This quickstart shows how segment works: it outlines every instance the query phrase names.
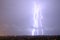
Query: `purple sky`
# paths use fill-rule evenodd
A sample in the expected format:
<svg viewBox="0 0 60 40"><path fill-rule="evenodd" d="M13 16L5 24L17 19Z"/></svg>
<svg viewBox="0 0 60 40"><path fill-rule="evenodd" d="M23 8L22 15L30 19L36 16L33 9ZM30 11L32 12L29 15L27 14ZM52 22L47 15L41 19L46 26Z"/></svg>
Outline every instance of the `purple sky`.
<svg viewBox="0 0 60 40"><path fill-rule="evenodd" d="M33 29L33 14L34 12L33 12L33 9L34 8L33 5L34 5L34 2L38 3L40 5L41 10L39 10L39 15L41 13L43 17L43 19L42 19L43 35L60 35L60 32L59 31L60 31L60 0L40 0L39 2L38 1L34 1L34 0L0 0L0 35L32 35L31 33L32 33L32 29ZM40 21L39 21L39 29L38 30L39 30L39 35L42 35L42 33L41 33L41 25L40 25ZM40 20L40 19L39 20Z"/></svg>

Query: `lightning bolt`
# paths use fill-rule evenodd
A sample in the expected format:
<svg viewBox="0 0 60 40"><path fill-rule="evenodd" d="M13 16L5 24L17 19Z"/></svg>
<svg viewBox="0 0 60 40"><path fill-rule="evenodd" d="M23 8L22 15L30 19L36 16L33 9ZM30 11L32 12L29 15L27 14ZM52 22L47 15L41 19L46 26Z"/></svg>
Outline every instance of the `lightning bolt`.
<svg viewBox="0 0 60 40"><path fill-rule="evenodd" d="M39 15L38 17L39 13L38 15L39 11L39 7L35 2L34 5L34 11L33 18L34 22L33 26L32 35L36 35L34 34L38 35L38 19Z"/></svg>
<svg viewBox="0 0 60 40"><path fill-rule="evenodd" d="M33 19L34 22L33 25L32 35L39 35L39 27L38 23L39 13L40 7L35 1L34 3L34 8ZM42 14L40 12L40 22L41 32L43 36L43 32L42 21L41 21L43 18Z"/></svg>

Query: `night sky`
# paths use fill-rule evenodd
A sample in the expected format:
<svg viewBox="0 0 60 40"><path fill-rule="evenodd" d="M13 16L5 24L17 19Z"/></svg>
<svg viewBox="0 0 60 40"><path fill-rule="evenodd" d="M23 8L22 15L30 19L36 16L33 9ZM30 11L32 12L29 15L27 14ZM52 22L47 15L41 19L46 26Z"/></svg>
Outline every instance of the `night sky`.
<svg viewBox="0 0 60 40"><path fill-rule="evenodd" d="M43 35L60 35L60 0L36 0L38 1L34 0L0 0L0 35L32 35L33 23L33 22L34 8L33 10L34 6L34 2L35 2L40 5L39 15L42 14L43 18L41 22L42 22ZM37 35L42 35L41 31L42 33L40 22L40 15L39 18L39 22L38 20L39 26L38 31L39 29L39 34Z"/></svg>

